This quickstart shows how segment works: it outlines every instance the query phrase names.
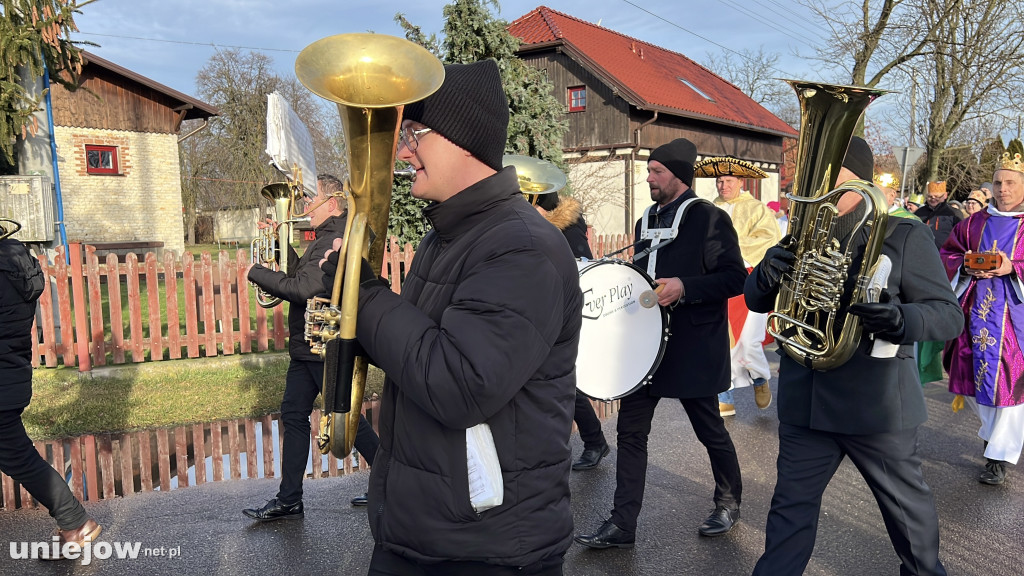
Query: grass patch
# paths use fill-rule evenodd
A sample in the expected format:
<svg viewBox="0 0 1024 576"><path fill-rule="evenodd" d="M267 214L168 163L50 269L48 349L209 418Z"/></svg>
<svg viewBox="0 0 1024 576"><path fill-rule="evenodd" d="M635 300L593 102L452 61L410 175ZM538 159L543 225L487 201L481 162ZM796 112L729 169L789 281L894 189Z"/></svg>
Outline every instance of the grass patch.
<svg viewBox="0 0 1024 576"><path fill-rule="evenodd" d="M29 435L36 440L100 433L175 426L226 419L258 417L279 410L284 391L288 360L285 354L275 354L146 363L95 371L109 376L81 375L75 368L36 369L33 378L33 400L22 417ZM384 374L372 366L368 375L366 396L381 392Z"/></svg>

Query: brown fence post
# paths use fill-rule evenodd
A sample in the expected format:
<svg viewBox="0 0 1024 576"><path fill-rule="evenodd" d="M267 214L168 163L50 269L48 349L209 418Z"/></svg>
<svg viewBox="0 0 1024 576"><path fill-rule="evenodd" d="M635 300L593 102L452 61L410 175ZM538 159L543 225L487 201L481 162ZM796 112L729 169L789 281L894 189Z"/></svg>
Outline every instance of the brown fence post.
<svg viewBox="0 0 1024 576"><path fill-rule="evenodd" d="M110 253L106 255L108 303L110 321L112 352L114 364L125 364L125 346L124 337L123 314L121 299L121 282L120 267L116 254Z"/></svg>
<svg viewBox="0 0 1024 576"><path fill-rule="evenodd" d="M257 455L254 424L250 418L245 418L244 423L246 460L247 478L258 478Z"/></svg>
<svg viewBox="0 0 1024 576"><path fill-rule="evenodd" d="M149 316L149 339L150 361L159 361L163 359L163 342L158 262L154 252L147 252L145 256L145 275L147 286L147 293Z"/></svg>
<svg viewBox="0 0 1024 576"><path fill-rule="evenodd" d="M232 286L237 272L226 251L221 250L218 255L218 263L220 286L221 315L220 338L222 345L222 354L227 355L234 355L234 340L232 298Z"/></svg>
<svg viewBox="0 0 1024 576"><path fill-rule="evenodd" d="M145 360L143 344L141 312L141 299L139 281L139 271L137 255L131 252L126 255L126 277L128 294L129 314L129 325L130 339L129 346L131 350L133 362L141 362Z"/></svg>
<svg viewBox="0 0 1024 576"><path fill-rule="evenodd" d="M272 478L275 476L274 469L274 458L272 428L272 416L268 414L261 418L261 427L262 449L264 464L263 469L265 478Z"/></svg>
<svg viewBox="0 0 1024 576"><path fill-rule="evenodd" d="M90 323L91 357L93 365L102 366L106 364L105 351L105 337L103 321L101 287L100 281L99 260L95 253L95 247L86 245L86 274L88 289L88 300Z"/></svg>
<svg viewBox="0 0 1024 576"><path fill-rule="evenodd" d="M176 468L179 488L184 487L188 487L190 484L188 476L188 460L187 445L188 427L182 426L174 429Z"/></svg>
<svg viewBox="0 0 1024 576"><path fill-rule="evenodd" d="M205 353L207 357L217 356L217 335L215 309L212 260L209 252L202 252L201 257L201 273L203 293L202 300L203 319L205 342Z"/></svg>
<svg viewBox="0 0 1024 576"><path fill-rule="evenodd" d="M78 366L80 372L87 372L91 370L91 362L89 352L87 313L86 309L84 283L84 273L82 265L82 243L75 242L69 244L71 260L71 274L72 296L74 304L74 329Z"/></svg>
<svg viewBox="0 0 1024 576"><path fill-rule="evenodd" d="M87 499L91 501L95 501L99 499L99 480L97 466L96 440L95 436L90 435L82 438L84 446L84 460L85 478Z"/></svg>
<svg viewBox="0 0 1024 576"><path fill-rule="evenodd" d="M231 480L237 480L241 478L240 459L239 453L240 449L239 445L238 420L227 420L228 430L229 472Z"/></svg>
<svg viewBox="0 0 1024 576"><path fill-rule="evenodd" d="M191 252L186 252L182 257L183 280L184 286L184 301L186 321L186 336L187 354L189 358L199 358L199 339L197 311L196 277L194 271L194 258Z"/></svg>
<svg viewBox="0 0 1024 576"><path fill-rule="evenodd" d="M101 434L98 439L99 447L98 445L99 468L102 486L102 495L104 499L109 499L116 496L112 446L112 438L110 434Z"/></svg>
<svg viewBox="0 0 1024 576"><path fill-rule="evenodd" d="M222 423L218 421L210 424L211 428L211 453L213 473L213 482L221 481L224 479L223 470L223 457L222 434Z"/></svg>
<svg viewBox="0 0 1024 576"><path fill-rule="evenodd" d="M177 272L176 265L177 259L173 251L167 250L164 254L164 281L167 312L167 343L170 359L181 359L181 340L177 286Z"/></svg>
<svg viewBox="0 0 1024 576"><path fill-rule="evenodd" d="M69 272L65 257L64 247L60 246L56 248L57 254L54 264L57 288L57 297L60 332L60 342L57 349L63 356L64 366L71 366L75 364L74 351L74 333L71 316L71 293L69 285Z"/></svg>
<svg viewBox="0 0 1024 576"><path fill-rule="evenodd" d="M135 493L135 489L133 467L133 462L131 434L125 433L120 435L119 442L119 451L121 463L122 496L128 496Z"/></svg>
<svg viewBox="0 0 1024 576"><path fill-rule="evenodd" d="M170 491L170 453L168 431L166 428L156 429L157 449L157 460L159 475L159 487L162 492Z"/></svg>
<svg viewBox="0 0 1024 576"><path fill-rule="evenodd" d="M137 433L137 440L139 451L139 459L140 481L141 491L146 492L153 490L152 473L152 461L150 435L149 431L144 430Z"/></svg>
<svg viewBox="0 0 1024 576"><path fill-rule="evenodd" d="M239 277L237 281L237 294L239 329L240 353L250 353L252 350L252 333L249 303L249 291L247 278L242 277L250 260L250 255L245 251L240 249L236 251L236 260Z"/></svg>
<svg viewBox="0 0 1024 576"><path fill-rule="evenodd" d="M205 427L202 423L193 425L193 443L195 475L196 486L206 482L206 473L205 460L206 456L205 443Z"/></svg>

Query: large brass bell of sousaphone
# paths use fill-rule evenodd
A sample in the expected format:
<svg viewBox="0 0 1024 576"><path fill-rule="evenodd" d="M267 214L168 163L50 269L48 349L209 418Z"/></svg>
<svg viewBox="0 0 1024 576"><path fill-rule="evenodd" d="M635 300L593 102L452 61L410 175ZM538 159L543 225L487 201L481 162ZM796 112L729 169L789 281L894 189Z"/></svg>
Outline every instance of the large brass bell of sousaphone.
<svg viewBox="0 0 1024 576"><path fill-rule="evenodd" d="M325 373L323 394L324 410L318 444L321 452L343 457L351 453L359 422L367 366L364 358L355 356L356 319L361 258L365 258L378 270L382 264L390 204L395 158L403 106L424 99L440 87L444 78L444 68L440 61L422 46L400 38L380 34L354 33L327 37L307 46L296 59L296 76L311 92L336 103L341 116L346 147L348 172L345 193L349 216L329 308L311 313L321 321L316 337L324 343ZM346 423L339 434L334 423L342 418Z"/></svg>

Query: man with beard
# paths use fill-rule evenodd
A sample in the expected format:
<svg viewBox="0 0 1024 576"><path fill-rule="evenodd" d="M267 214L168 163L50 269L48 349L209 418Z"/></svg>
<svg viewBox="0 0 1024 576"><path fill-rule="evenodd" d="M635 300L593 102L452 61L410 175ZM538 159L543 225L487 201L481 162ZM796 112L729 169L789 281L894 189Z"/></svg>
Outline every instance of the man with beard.
<svg viewBox="0 0 1024 576"><path fill-rule="evenodd" d="M612 513L594 533L577 535L575 541L590 548L633 548L637 523L644 495L649 435L656 406L662 398L679 399L699 440L707 449L715 482L714 509L697 531L705 537L728 534L740 517L741 477L736 451L719 411L717 395L730 386L730 371L727 299L740 293L746 276L737 236L727 214L709 202L697 198L691 187L697 150L691 141L681 138L656 148L648 159L648 182L655 205L649 207L635 228L635 237L641 239L634 263L662 286L658 294L658 304L671 310L667 349L650 385L643 386L620 400L617 428L616 486ZM653 238L675 238L667 243L661 239L655 246Z"/></svg>

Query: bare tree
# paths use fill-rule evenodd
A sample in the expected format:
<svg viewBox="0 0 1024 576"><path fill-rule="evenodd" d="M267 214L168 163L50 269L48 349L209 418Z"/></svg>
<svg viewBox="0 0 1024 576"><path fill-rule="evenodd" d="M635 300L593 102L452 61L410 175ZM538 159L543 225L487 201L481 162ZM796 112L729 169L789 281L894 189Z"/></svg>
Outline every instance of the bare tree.
<svg viewBox="0 0 1024 576"><path fill-rule="evenodd" d="M612 155L606 156L586 156L571 162L568 177L571 196L580 202L584 214L590 222L601 210L614 209L624 208L624 182L620 179L610 178L609 174L621 173L624 158Z"/></svg>
<svg viewBox="0 0 1024 576"><path fill-rule="evenodd" d="M708 52L704 65L710 70L735 86L755 101L792 126L799 126L799 101L789 86L777 78L777 65L780 54L773 52L767 54L762 46L755 51L743 49L738 54L726 51L716 54Z"/></svg>
<svg viewBox="0 0 1024 576"><path fill-rule="evenodd" d="M945 150L965 122L984 122L985 118L993 115L1020 114L1014 105L1024 84L1024 25L1021 21L1024 10L1019 3L996 0L964 0L951 10L948 17L936 24L940 32L934 41L935 51L928 60L932 68L923 70L931 81L932 90L927 112L927 131L924 135L928 158L924 176L929 180L941 179L939 167ZM967 149L979 144L978 140L960 143L958 148Z"/></svg>

